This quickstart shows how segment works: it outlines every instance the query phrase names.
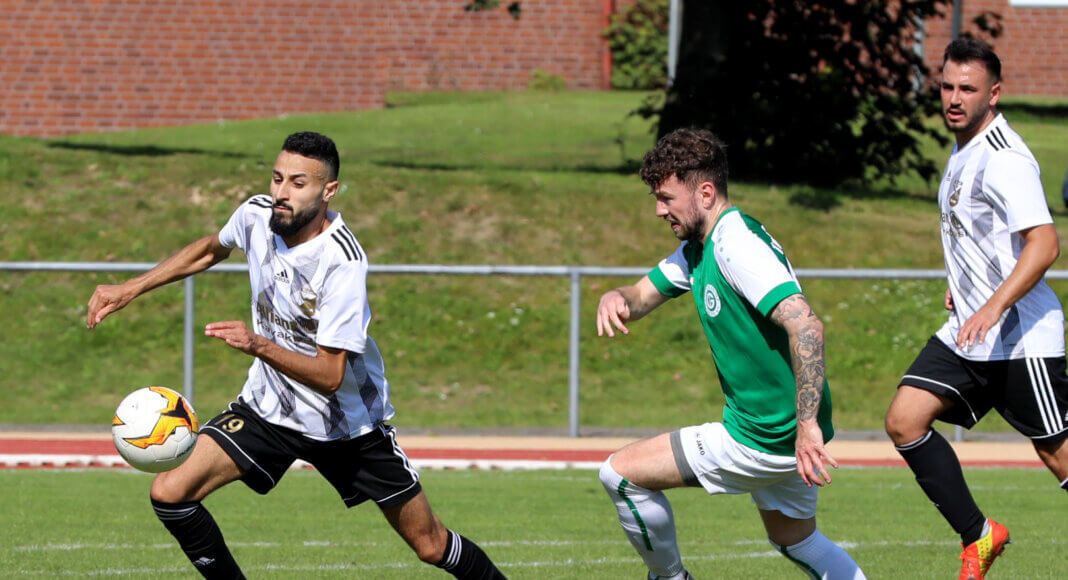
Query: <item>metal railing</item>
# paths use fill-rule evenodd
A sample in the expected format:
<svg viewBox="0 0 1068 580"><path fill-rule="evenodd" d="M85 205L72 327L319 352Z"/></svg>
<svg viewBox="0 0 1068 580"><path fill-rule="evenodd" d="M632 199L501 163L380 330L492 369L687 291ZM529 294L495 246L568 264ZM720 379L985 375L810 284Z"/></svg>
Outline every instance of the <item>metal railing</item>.
<svg viewBox="0 0 1068 580"><path fill-rule="evenodd" d="M585 276L637 278L647 273L651 268L632 267L449 265L371 264L369 271L373 274L441 275L516 276L564 276L570 280L568 424L570 437L579 437L579 367L581 315L581 278ZM89 272L145 272L157 264L147 262L117 263L106 262L0 262L0 271ZM945 270L883 269L796 269L798 278L825 279L941 279L945 277ZM195 276L184 278L183 361L183 393L192 403L194 395L193 362L195 299ZM243 264L219 264L202 273L247 273L248 267ZM1068 280L1068 271L1048 271L1046 279ZM962 431L958 426L954 437L958 441L962 439Z"/></svg>

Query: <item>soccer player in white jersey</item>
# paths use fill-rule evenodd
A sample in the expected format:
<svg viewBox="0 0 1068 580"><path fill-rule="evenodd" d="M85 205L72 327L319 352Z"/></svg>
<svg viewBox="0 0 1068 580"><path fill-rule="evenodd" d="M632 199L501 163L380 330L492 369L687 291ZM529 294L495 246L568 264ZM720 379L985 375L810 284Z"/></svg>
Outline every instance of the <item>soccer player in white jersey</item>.
<svg viewBox="0 0 1068 580"><path fill-rule="evenodd" d="M945 50L941 84L941 99L945 125L957 140L944 172L938 195L944 256L948 279L944 305L950 312L947 322L928 342L904 376L886 415L886 430L922 488L963 541L961 579L981 579L1009 541L1008 529L984 516L973 499L952 446L931 427L935 419L970 428L993 407L1018 431L1030 438L1040 458L1068 490L1068 379L1065 375L1064 316L1058 298L1044 281L1045 273L1059 255L1059 243L1039 177L1039 166L1023 141L996 109L1001 93L1001 62L989 46L977 40L963 39L952 41Z"/></svg>
<svg viewBox="0 0 1068 580"><path fill-rule="evenodd" d="M629 334L628 324L641 318L670 299L690 291L712 353L726 399L723 422L691 426L625 446L603 463L599 477L616 505L622 529L647 566L649 579L690 579L680 556L671 506L662 490L686 486L703 487L709 494L751 494L772 545L812 578L858 580L865 576L850 556L816 529L817 488L832 482L824 464L838 465L823 446L832 436L830 392L825 377L823 325L809 306L783 250L761 224L732 205L727 192L727 162L724 144L708 130L679 129L661 138L644 159L641 176L656 198L656 215L668 222L681 244L675 252L635 284L612 290L602 295L597 314L598 335Z"/></svg>
<svg viewBox="0 0 1068 580"><path fill-rule="evenodd" d="M380 351L366 331L371 318L366 291L367 256L339 213L327 207L339 190L337 148L331 139L318 133L302 132L288 136L274 164L270 195L257 195L240 205L220 232L193 242L148 272L119 285L98 286L88 305L87 326L91 329L144 292L204 270L228 257L235 246L246 253L252 292L252 329L242 321L214 322L205 326L205 333L254 358L238 400L204 426L189 459L174 470L158 474L151 487L151 501L157 515L201 574L208 578L243 578L212 516L200 503L208 494L238 479L260 494L270 492L296 458L309 462L333 485L348 508L373 499L392 526L424 562L438 566L458 578L493 579L505 578L476 544L445 527L430 508L417 474L396 442L394 428L386 423L394 414Z"/></svg>

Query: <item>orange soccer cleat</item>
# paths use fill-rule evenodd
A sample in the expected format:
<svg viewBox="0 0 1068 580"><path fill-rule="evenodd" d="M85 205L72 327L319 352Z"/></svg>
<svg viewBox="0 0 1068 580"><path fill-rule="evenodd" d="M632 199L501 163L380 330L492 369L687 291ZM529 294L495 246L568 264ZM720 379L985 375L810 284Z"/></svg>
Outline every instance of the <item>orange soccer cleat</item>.
<svg viewBox="0 0 1068 580"><path fill-rule="evenodd" d="M1012 543L1007 528L991 519L987 519L988 531L980 539L964 548L960 556L962 564L959 580L984 580L987 573L996 557L1000 555L1006 544Z"/></svg>

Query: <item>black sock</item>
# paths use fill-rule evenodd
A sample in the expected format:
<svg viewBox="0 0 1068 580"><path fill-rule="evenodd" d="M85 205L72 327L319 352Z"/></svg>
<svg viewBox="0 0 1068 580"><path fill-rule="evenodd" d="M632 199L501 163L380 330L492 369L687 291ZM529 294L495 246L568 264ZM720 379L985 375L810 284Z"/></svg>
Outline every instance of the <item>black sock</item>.
<svg viewBox="0 0 1068 580"><path fill-rule="evenodd" d="M1065 490L1068 491L1068 478L1066 478L1063 482L1062 480L1060 487Z"/></svg>
<svg viewBox="0 0 1068 580"><path fill-rule="evenodd" d="M445 551L442 560L435 565L445 570L457 578L468 580L505 580L506 578L477 544L451 530L447 530L447 542Z"/></svg>
<svg viewBox="0 0 1068 580"><path fill-rule="evenodd" d="M168 530L176 539L188 558L203 576L210 579L244 579L244 576L227 548L222 533L209 512L198 502L165 503L152 499L151 503L157 516Z"/></svg>
<svg viewBox="0 0 1068 580"><path fill-rule="evenodd" d="M946 520L961 537L965 547L980 538L986 520L975 502L965 481L959 460L947 440L932 429L925 437L917 441L896 448L915 474L917 482Z"/></svg>

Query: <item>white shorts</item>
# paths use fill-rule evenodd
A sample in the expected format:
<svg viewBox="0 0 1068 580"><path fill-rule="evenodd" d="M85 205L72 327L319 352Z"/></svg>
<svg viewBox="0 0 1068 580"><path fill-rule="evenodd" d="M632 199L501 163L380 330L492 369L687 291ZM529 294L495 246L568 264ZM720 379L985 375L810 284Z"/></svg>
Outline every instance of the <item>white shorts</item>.
<svg viewBox="0 0 1068 580"><path fill-rule="evenodd" d="M695 486L699 484L710 494L734 494L749 493L759 509L767 511L779 511L790 518L805 519L815 517L819 487L805 485L796 470L796 457L775 455L750 448L734 440L721 423L706 423L702 425L685 427L670 434L672 448L676 462L687 484Z"/></svg>

